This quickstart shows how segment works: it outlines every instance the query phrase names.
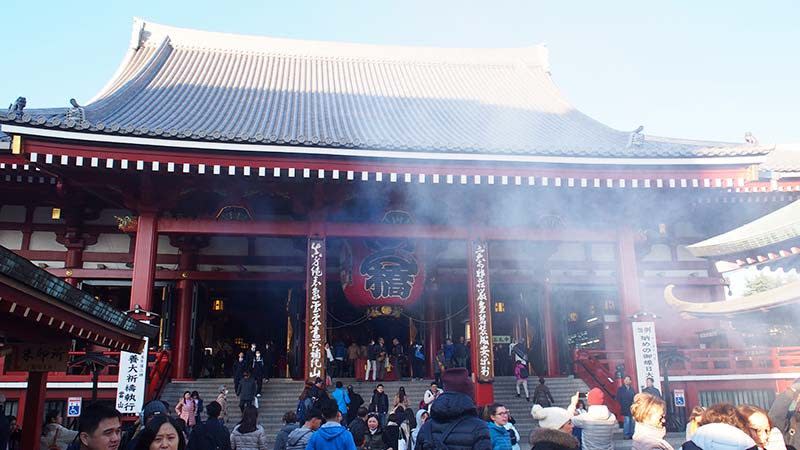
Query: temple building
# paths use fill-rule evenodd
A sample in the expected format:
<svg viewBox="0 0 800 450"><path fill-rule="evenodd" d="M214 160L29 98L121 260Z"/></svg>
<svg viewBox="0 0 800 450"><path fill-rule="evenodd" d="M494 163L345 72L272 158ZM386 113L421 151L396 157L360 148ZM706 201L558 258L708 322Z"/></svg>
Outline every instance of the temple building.
<svg viewBox="0 0 800 450"><path fill-rule="evenodd" d="M93 99L81 105L64 89L65 106L30 110L22 98L0 117L0 128L7 138L0 149L0 245L119 310L142 310L161 318L159 335L150 346L168 351L173 381L227 373L235 353L252 342L273 348L272 376L303 379L325 376L324 344L377 339L423 342L428 362L447 339L466 338L480 404L492 402L494 378L511 375L510 342L525 343L534 373L555 377L575 375L612 393L622 372L644 386L638 328L651 322L660 354L704 361L702 368L661 362L661 375L686 392L688 407L727 395L766 401L769 394L800 374L797 349L779 370L758 355L783 355L790 350L772 345L749 347L727 317L671 306L685 298L709 308L728 304L714 252L734 241L727 251L746 263L754 246L716 236L765 215L766 221L799 203L800 179L781 169L775 146L761 144L751 135L738 144L651 136L633 122L629 130L616 130L590 117L567 102L553 80L547 48L459 49L381 46L279 39L183 29L136 20L126 55L115 74ZM755 240L766 255L792 253L794 248ZM48 399L64 399L67 387L47 389Z"/></svg>

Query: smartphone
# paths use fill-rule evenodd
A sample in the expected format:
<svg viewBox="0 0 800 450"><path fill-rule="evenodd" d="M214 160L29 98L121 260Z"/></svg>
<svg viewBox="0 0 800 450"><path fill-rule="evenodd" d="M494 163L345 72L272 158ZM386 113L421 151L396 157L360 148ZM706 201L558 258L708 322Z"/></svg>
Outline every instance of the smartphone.
<svg viewBox="0 0 800 450"><path fill-rule="evenodd" d="M581 392L580 394L579 392L578 398L581 399L586 399L587 395L587 393L585 393Z"/></svg>

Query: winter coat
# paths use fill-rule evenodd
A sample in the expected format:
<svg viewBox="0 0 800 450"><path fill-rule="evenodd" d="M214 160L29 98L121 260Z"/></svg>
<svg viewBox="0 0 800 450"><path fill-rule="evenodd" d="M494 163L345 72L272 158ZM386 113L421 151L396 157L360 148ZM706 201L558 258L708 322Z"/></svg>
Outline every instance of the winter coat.
<svg viewBox="0 0 800 450"><path fill-rule="evenodd" d="M265 374L265 363L263 359L255 359L253 362L252 374L252 378L256 379L263 379Z"/></svg>
<svg viewBox="0 0 800 450"><path fill-rule="evenodd" d="M347 359L350 360L354 360L358 359L359 355L359 347L355 344L351 344L347 349Z"/></svg>
<svg viewBox="0 0 800 450"><path fill-rule="evenodd" d="M389 408L389 402L388 397L385 392L383 393L379 393L375 392L372 397L370 406L369 410L372 412L383 413L387 413Z"/></svg>
<svg viewBox="0 0 800 450"><path fill-rule="evenodd" d="M632 387L627 387L624 385L617 390L616 399L619 403L621 407L621 413L623 416L630 417L631 416L631 412L630 408L634 400L636 393Z"/></svg>
<svg viewBox="0 0 800 450"><path fill-rule="evenodd" d="M437 390L435 394L431 389L427 389L424 394L423 401L425 405L430 405L442 392L441 390Z"/></svg>
<svg viewBox="0 0 800 450"><path fill-rule="evenodd" d="M351 400L345 388L336 388L332 394L333 399L336 400L339 410L343 416L346 416L348 411L348 405Z"/></svg>
<svg viewBox="0 0 800 450"><path fill-rule="evenodd" d="M535 389L533 395L533 403L541 405L543 407L551 407L554 402L553 398L548 387L544 384L540 383Z"/></svg>
<svg viewBox="0 0 800 450"><path fill-rule="evenodd" d="M386 427L384 429L384 442L386 443L386 447L396 450L398 449L398 442L400 438L400 428L397 423L393 422L388 422Z"/></svg>
<svg viewBox="0 0 800 450"><path fill-rule="evenodd" d="M62 450L65 450L78 434L78 431L70 430L56 423L50 423L45 425L43 430L44 432L40 439L41 447L42 450L48 450L50 445L54 443Z"/></svg>
<svg viewBox="0 0 800 450"><path fill-rule="evenodd" d="M286 450L287 446L287 440L292 431L298 428L298 424L294 423L290 423L283 426L276 435L275 442L273 449L276 450Z"/></svg>
<svg viewBox="0 0 800 450"><path fill-rule="evenodd" d="M217 419L210 419L205 422L197 424L190 434L186 450L215 450L218 448L221 450L231 450L230 433L226 427Z"/></svg>
<svg viewBox="0 0 800 450"><path fill-rule="evenodd" d="M195 408L195 404L194 400L184 401L186 400L181 399L175 408L176 413L186 422L187 426L191 427L195 425L196 421L195 422L196 415Z"/></svg>
<svg viewBox="0 0 800 450"><path fill-rule="evenodd" d="M524 378L522 372L523 368L527 369L526 365L525 365L521 363L517 363L514 367L514 371L515 379L518 381L523 380L527 380L529 377L529 373L525 374Z"/></svg>
<svg viewBox="0 0 800 450"><path fill-rule="evenodd" d="M491 441L492 446L492 450L511 450L511 442L509 432L502 426L497 425L493 422L489 422L488 425Z"/></svg>
<svg viewBox="0 0 800 450"><path fill-rule="evenodd" d="M751 449L756 450L756 445L752 438L744 432L733 426L721 423L711 423L698 428L691 441L684 443L682 447L683 450L744 450Z"/></svg>
<svg viewBox="0 0 800 450"><path fill-rule="evenodd" d="M383 347L378 344L373 344L368 347L367 359L372 360L377 360L379 354L383 351Z"/></svg>
<svg viewBox="0 0 800 450"><path fill-rule="evenodd" d="M257 425L256 430L249 433L241 433L239 430L239 426L237 425L232 432L230 436L231 450L268 450L266 433L261 425Z"/></svg>
<svg viewBox="0 0 800 450"><path fill-rule="evenodd" d="M422 415L427 411L424 409L418 409L415 415L416 424L417 424L415 428L411 430L410 441L409 446L409 450L414 450L420 430L423 424Z"/></svg>
<svg viewBox="0 0 800 450"><path fill-rule="evenodd" d="M383 429L379 426L374 432L370 431L367 427L367 431L364 436L365 438L363 449L366 450L386 450L389 446L387 443L387 438Z"/></svg>
<svg viewBox="0 0 800 450"><path fill-rule="evenodd" d="M286 443L286 450L305 450L306 447L312 436L314 432L309 428L304 426L299 428L294 429L288 436Z"/></svg>
<svg viewBox="0 0 800 450"><path fill-rule="evenodd" d="M441 442L451 450L490 450L492 446L487 423L479 418L474 401L467 395L456 392L444 392L431 404L429 420L423 425L418 433L415 450L435 449L435 442ZM444 435L453 424L455 424L446 437Z"/></svg>
<svg viewBox="0 0 800 450"><path fill-rule="evenodd" d="M350 420L349 429L353 437L355 443L357 447L361 447L363 443L365 436L368 432L368 427L365 421L360 418L356 418L351 421Z"/></svg>
<svg viewBox="0 0 800 450"><path fill-rule="evenodd" d="M509 437L511 441L511 446L512 450L521 450L520 443L520 436L518 431L512 422L508 422L504 427L507 431L509 433Z"/></svg>
<svg viewBox="0 0 800 450"><path fill-rule="evenodd" d="M357 410L365 403L361 395L354 392L352 395L348 393L350 400L348 407L347 415L348 423L352 422L357 416Z"/></svg>
<svg viewBox="0 0 800 450"><path fill-rule="evenodd" d="M216 402L220 405L221 409L219 419L225 422L228 416L228 405L227 398L226 394L221 392L216 398Z"/></svg>
<svg viewBox="0 0 800 450"><path fill-rule="evenodd" d="M308 443L306 450L356 450L353 438L350 432L337 422L327 422L317 431L313 435Z"/></svg>
<svg viewBox="0 0 800 450"><path fill-rule="evenodd" d="M647 424L636 422L634 434L632 438L632 450L674 450L672 446L663 438L666 434L666 428L657 428Z"/></svg>
<svg viewBox="0 0 800 450"><path fill-rule="evenodd" d="M346 358L347 354L347 348L343 342L338 342L334 344L333 353L334 359L338 359L343 360Z"/></svg>
<svg viewBox="0 0 800 450"><path fill-rule="evenodd" d="M395 409L396 410L398 406L402 406L404 409L408 409L409 405L408 396L404 396L403 400L401 402L400 397L397 393L393 399L393 409Z"/></svg>
<svg viewBox="0 0 800 450"><path fill-rule="evenodd" d="M785 445L800 449L800 413L788 410L797 395L797 391L791 387L776 397L769 411L769 417L772 424L782 432L784 437Z"/></svg>
<svg viewBox="0 0 800 450"><path fill-rule="evenodd" d="M201 423L201 415L204 409L204 404L202 399L196 399L195 402L195 422L196 424Z"/></svg>
<svg viewBox="0 0 800 450"><path fill-rule="evenodd" d="M241 360L241 361L237 359L233 365L233 375L234 379L239 379L243 378L244 373L247 368L247 360Z"/></svg>
<svg viewBox="0 0 800 450"><path fill-rule="evenodd" d="M573 425L582 429L582 450L614 450L613 435L614 431L618 428L618 423L615 416L608 409L605 405L591 405L586 413L582 413L572 418Z"/></svg>
<svg viewBox="0 0 800 450"><path fill-rule="evenodd" d="M641 390L644 394L645 393L655 396L659 398L663 398L661 393L657 388L653 386L654 387L647 387Z"/></svg>
<svg viewBox="0 0 800 450"><path fill-rule="evenodd" d="M572 435L559 430L555 430L546 428L537 428L530 434L530 443L532 446L532 450L577 450L580 446L578 440Z"/></svg>
<svg viewBox="0 0 800 450"><path fill-rule="evenodd" d="M255 398L257 390L257 385L255 380L252 376L241 380L239 388L239 397L240 401L248 401L252 402Z"/></svg>
<svg viewBox="0 0 800 450"><path fill-rule="evenodd" d="M457 358L467 358L468 354L468 351L466 345L459 342L454 344L454 357Z"/></svg>

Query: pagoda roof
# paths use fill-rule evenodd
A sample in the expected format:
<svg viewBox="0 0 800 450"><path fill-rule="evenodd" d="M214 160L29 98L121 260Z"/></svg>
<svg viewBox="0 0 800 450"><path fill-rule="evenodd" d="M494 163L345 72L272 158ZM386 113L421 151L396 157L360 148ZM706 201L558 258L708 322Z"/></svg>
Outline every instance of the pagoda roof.
<svg viewBox="0 0 800 450"><path fill-rule="evenodd" d="M753 144L678 139L644 135L641 131L618 131L580 112L566 100L551 78L547 47L540 45L523 48L475 49L404 47L310 41L218 33L171 27L135 19L130 48L115 75L87 105L62 108L38 109L0 113L0 123L27 130L45 129L103 136L107 142L133 142L124 138L158 138L160 142L195 142L230 143L295 146L301 153L349 156L347 149L363 149L447 159L447 154L464 154L644 159L686 158L712 158L766 155L773 147Z"/></svg>
<svg viewBox="0 0 800 450"><path fill-rule="evenodd" d="M774 150L768 156L764 162L760 165L760 169L768 171L777 172L782 176L787 177L793 177L800 176L800 143L794 143L792 144L782 144L776 145Z"/></svg>
<svg viewBox="0 0 800 450"><path fill-rule="evenodd" d="M727 317L735 315L763 311L794 303L800 302L800 280L765 291L724 301L710 302L690 302L679 299L673 294L674 285L670 285L665 288L664 295L666 303L684 315L689 317L702 318Z"/></svg>
<svg viewBox="0 0 800 450"><path fill-rule="evenodd" d="M800 238L800 199L786 206L746 224L727 232L688 246L689 251L696 257L709 257L741 254L768 247L773 247L779 245L788 246L789 241Z"/></svg>

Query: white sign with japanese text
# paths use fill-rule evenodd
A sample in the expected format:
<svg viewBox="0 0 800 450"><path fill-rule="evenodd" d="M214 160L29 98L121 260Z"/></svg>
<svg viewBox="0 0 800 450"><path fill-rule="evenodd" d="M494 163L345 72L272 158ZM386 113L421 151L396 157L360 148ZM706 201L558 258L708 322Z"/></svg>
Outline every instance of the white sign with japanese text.
<svg viewBox="0 0 800 450"><path fill-rule="evenodd" d="M146 346L142 353L120 352L120 359L117 391L116 400L116 407L119 412L125 414L137 414L142 410L144 402L146 373L147 365L147 349Z"/></svg>
<svg viewBox="0 0 800 450"><path fill-rule="evenodd" d="M652 378L654 381L654 386L661 391L660 378L660 372L656 339L655 326L654 322L632 322L637 378L640 392L645 386L646 378Z"/></svg>

